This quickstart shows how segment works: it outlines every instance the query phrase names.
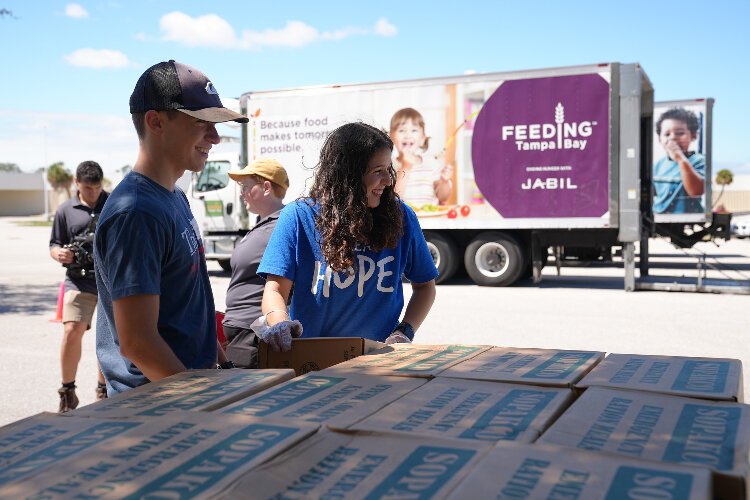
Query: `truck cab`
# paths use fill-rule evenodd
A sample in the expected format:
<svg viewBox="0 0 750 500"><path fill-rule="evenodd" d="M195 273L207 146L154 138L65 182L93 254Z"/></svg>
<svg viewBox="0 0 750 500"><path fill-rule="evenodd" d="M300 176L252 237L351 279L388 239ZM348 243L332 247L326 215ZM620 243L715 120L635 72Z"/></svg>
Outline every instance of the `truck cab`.
<svg viewBox="0 0 750 500"><path fill-rule="evenodd" d="M246 233L248 225L248 213L242 200L239 185L229 178L228 171L239 169L239 153L228 153L223 152L210 154L204 169L197 173L192 173L186 193L202 237L207 260L217 260L224 271L231 271L230 259L236 243Z"/></svg>

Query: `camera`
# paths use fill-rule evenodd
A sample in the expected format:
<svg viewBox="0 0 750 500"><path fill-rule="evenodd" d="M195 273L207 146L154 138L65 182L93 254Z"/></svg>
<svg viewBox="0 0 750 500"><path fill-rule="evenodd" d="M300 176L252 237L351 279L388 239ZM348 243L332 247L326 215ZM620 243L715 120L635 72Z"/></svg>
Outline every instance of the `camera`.
<svg viewBox="0 0 750 500"><path fill-rule="evenodd" d="M98 218L98 214L91 214L92 219L85 232L74 237L72 242L62 247L71 250L74 254L74 258L72 263L63 264L64 267L68 268L70 275L77 277L93 277L94 273L94 264L93 243L95 232L96 223Z"/></svg>

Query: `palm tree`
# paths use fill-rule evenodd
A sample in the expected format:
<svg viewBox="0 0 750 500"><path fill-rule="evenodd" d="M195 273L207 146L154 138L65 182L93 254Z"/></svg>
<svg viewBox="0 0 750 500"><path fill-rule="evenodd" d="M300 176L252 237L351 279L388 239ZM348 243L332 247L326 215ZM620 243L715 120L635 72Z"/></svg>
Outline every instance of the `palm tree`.
<svg viewBox="0 0 750 500"><path fill-rule="evenodd" d="M71 196L70 188L73 182L73 175L69 170L65 168L63 162L56 162L47 169L47 179L51 186L56 190L61 188L66 190L66 192L69 199Z"/></svg>
<svg viewBox="0 0 750 500"><path fill-rule="evenodd" d="M726 186L730 185L733 181L733 174L731 170L727 169L722 169L718 171L716 176L715 183L722 187L718 196L714 201L713 205L716 206L721 198L724 192Z"/></svg>

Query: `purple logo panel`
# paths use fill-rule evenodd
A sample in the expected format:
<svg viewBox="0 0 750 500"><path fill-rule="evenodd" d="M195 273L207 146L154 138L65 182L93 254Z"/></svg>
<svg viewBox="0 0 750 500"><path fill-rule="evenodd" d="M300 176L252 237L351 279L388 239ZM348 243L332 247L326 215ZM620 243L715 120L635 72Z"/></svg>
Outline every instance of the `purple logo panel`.
<svg viewBox="0 0 750 500"><path fill-rule="evenodd" d="M598 74L580 75L505 81L486 102L476 120L472 141L472 158L476 184L488 202L505 218L601 217L608 211L609 121L609 83Z"/></svg>

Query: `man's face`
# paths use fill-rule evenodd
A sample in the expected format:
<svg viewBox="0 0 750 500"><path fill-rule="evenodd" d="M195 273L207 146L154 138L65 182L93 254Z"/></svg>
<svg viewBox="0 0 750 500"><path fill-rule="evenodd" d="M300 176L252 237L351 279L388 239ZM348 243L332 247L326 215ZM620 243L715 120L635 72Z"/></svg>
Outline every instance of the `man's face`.
<svg viewBox="0 0 750 500"><path fill-rule="evenodd" d="M210 150L213 145L219 143L220 139L214 123L204 121L190 116L184 113L178 112L170 120L165 113L161 113L165 121L164 146L167 154L179 168L194 172L199 172L203 170Z"/></svg>
<svg viewBox="0 0 750 500"><path fill-rule="evenodd" d="M96 203L102 191L102 187L101 183L96 183L96 184L75 180L76 187L79 194L80 200L92 208Z"/></svg>

